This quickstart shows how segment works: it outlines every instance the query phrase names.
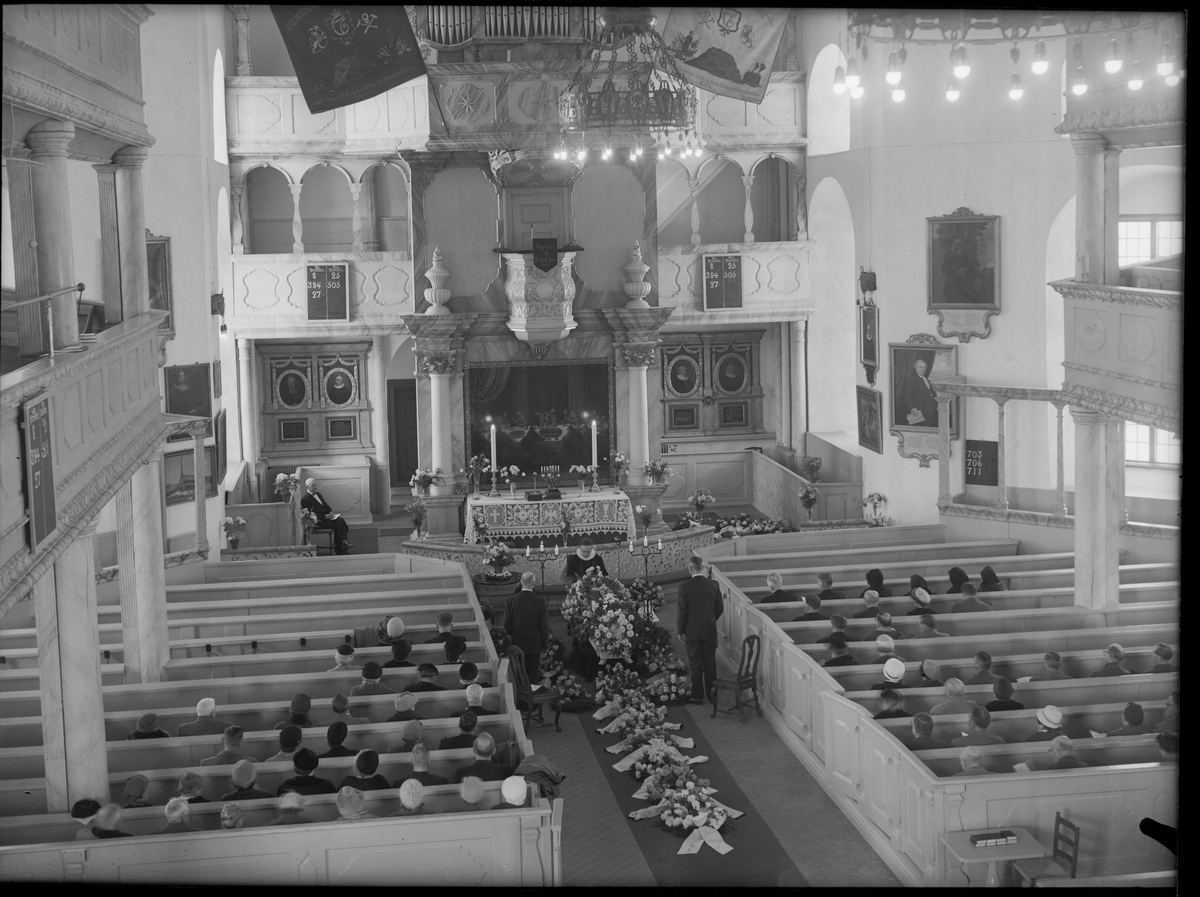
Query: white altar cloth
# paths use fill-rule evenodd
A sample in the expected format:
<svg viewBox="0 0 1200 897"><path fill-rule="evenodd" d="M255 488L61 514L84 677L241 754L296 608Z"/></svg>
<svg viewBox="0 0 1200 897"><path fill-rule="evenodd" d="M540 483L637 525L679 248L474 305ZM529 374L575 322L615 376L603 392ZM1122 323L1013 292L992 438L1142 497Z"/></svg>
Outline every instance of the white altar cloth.
<svg viewBox="0 0 1200 897"><path fill-rule="evenodd" d="M598 493L566 491L561 500L533 502L526 501L522 492L518 492L515 498L506 494L496 498L479 495L468 496L465 526L465 541L473 545L477 538L474 516L476 510L481 510L487 522L489 538L542 538L557 541L561 535L561 521L565 515L571 526L570 534L574 536L624 532L632 540L637 532L632 505L627 495L619 490L608 489Z"/></svg>

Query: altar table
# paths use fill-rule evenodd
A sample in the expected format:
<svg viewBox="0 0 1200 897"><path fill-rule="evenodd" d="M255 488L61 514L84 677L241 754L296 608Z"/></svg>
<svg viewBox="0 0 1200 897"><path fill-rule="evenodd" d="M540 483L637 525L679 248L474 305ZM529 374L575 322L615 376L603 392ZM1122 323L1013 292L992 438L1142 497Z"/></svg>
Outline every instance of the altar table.
<svg viewBox="0 0 1200 897"><path fill-rule="evenodd" d="M472 545L478 540L473 516L476 510L482 510L487 522L489 538L536 539L553 540L556 545L561 535L561 522L564 515L571 525L570 534L574 536L624 532L633 540L636 533L635 518L630 500L626 494L618 490L608 489L597 493L566 493L561 500L528 502L520 491L515 498L508 495L497 497L474 495L468 497L465 518L465 541Z"/></svg>

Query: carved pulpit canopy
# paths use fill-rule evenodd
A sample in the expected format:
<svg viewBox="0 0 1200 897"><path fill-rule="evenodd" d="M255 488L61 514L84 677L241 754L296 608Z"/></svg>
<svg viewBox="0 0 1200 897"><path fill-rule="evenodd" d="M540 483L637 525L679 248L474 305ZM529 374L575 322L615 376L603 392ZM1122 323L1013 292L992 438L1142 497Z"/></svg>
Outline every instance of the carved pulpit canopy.
<svg viewBox="0 0 1200 897"><path fill-rule="evenodd" d="M577 325L573 315L573 305L576 289L572 273L575 251L560 251L557 265L545 271L536 266L533 252L502 252L506 265L505 291L509 306L510 316L506 324L517 338L535 347L561 339L569 334Z"/></svg>

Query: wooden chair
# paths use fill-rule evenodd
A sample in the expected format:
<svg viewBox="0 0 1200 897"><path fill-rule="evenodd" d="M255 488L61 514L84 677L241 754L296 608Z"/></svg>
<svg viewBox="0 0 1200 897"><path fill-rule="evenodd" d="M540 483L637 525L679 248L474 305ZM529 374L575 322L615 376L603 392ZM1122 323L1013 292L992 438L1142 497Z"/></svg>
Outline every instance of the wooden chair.
<svg viewBox="0 0 1200 897"><path fill-rule="evenodd" d="M1079 827L1063 818L1060 812L1056 812L1052 847L1050 856L1038 859L1017 861L1013 864L1014 871L1022 881L1022 886L1033 887L1042 878L1066 878L1075 879L1077 871L1080 833Z"/></svg>
<svg viewBox="0 0 1200 897"><path fill-rule="evenodd" d="M333 540L333 533L332 529L326 528L314 528L309 535L309 543L315 548L319 550L325 548L331 555L334 549Z"/></svg>
<svg viewBox="0 0 1200 897"><path fill-rule="evenodd" d="M752 693L752 701L759 718L763 717L757 689L757 677L760 653L760 640L758 635L751 634L743 640L740 662L736 678L732 679L717 678L710 695L713 704L712 719L718 712L718 697L720 689L729 688L734 690L734 706L721 712L739 712L742 723L746 723L745 708L750 702L743 701L743 694L748 688Z"/></svg>
<svg viewBox="0 0 1200 897"><path fill-rule="evenodd" d="M515 699L527 730L533 727L532 714L534 707L538 707L537 726L544 726L541 707L545 704L552 704L555 711L555 723L556 731L561 732L560 720L561 712L561 695L556 691L548 687L544 687L535 692L529 680L525 662L524 652L519 647L511 646L508 652L509 668L514 684Z"/></svg>

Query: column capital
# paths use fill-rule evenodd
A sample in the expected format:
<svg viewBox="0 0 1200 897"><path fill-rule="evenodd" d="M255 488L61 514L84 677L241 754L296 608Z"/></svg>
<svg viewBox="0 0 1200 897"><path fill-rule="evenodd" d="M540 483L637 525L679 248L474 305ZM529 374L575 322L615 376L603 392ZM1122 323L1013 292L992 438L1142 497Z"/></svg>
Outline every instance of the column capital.
<svg viewBox="0 0 1200 897"><path fill-rule="evenodd" d="M42 156L66 156L68 148L75 136L75 127L73 123L55 120L44 120L32 128L27 134L24 142L29 149L31 157Z"/></svg>
<svg viewBox="0 0 1200 897"><path fill-rule="evenodd" d="M1081 133L1072 133L1070 139L1073 150L1078 154L1091 154L1109 151L1120 152L1111 147L1107 139L1099 133L1083 132Z"/></svg>
<svg viewBox="0 0 1200 897"><path fill-rule="evenodd" d="M653 342L630 342L617 345L619 366L629 368L645 368L654 363L657 344Z"/></svg>
<svg viewBox="0 0 1200 897"><path fill-rule="evenodd" d="M291 195L295 198L299 198L301 194L302 187L302 183L295 183L293 184L289 184L289 188Z"/></svg>
<svg viewBox="0 0 1200 897"><path fill-rule="evenodd" d="M450 348L449 350L426 350L421 354L420 367L423 372L431 376L438 375L450 375L457 373L458 351Z"/></svg>
<svg viewBox="0 0 1200 897"><path fill-rule="evenodd" d="M123 168L141 168L149 155L149 147L130 145L119 150L113 154L112 163Z"/></svg>
<svg viewBox="0 0 1200 897"><path fill-rule="evenodd" d="M1108 420L1108 416L1100 412L1088 410L1072 404L1069 408L1072 419L1078 425L1087 425L1094 426L1103 425Z"/></svg>
<svg viewBox="0 0 1200 897"><path fill-rule="evenodd" d="M252 338L238 337L236 340L239 350L250 351L253 347L254 340Z"/></svg>

